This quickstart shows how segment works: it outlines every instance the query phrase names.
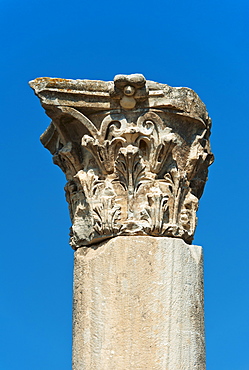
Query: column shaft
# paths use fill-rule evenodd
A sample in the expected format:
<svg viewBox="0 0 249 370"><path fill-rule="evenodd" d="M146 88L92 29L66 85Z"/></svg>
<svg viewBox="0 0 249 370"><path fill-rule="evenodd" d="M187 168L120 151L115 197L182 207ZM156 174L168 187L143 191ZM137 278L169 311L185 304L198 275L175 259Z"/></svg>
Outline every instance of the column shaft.
<svg viewBox="0 0 249 370"><path fill-rule="evenodd" d="M203 308L203 270L202 247L189 245L180 239L164 237L136 236L120 236L91 247L78 249L75 253L74 286L73 370L125 370L130 369L205 370L205 354Z"/></svg>

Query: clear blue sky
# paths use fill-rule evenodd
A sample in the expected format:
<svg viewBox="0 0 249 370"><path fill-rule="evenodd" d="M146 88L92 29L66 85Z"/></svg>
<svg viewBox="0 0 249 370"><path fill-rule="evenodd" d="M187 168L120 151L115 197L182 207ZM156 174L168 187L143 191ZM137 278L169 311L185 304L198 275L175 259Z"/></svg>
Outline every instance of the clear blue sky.
<svg viewBox="0 0 249 370"><path fill-rule="evenodd" d="M0 311L1 323L0 370L68 370L71 366L71 329L73 253L68 244L69 217L63 189L66 180L59 168L53 165L50 153L43 148L39 141L39 136L49 124L49 120L27 83L33 78L46 76L51 77L112 80L116 73L144 73L145 78L175 86L186 86L195 90L206 104L213 121L212 146L216 161L210 168L209 180L200 204L198 225L194 242L205 247L205 305L207 352L207 370L249 370L248 342L249 320L248 264L249 260L248 235L248 169L248 73L249 49L248 36L249 8L247 0L171 1L121 1L45 0L0 0L1 33L1 126L3 130L1 137L2 178L1 183L1 226Z"/></svg>

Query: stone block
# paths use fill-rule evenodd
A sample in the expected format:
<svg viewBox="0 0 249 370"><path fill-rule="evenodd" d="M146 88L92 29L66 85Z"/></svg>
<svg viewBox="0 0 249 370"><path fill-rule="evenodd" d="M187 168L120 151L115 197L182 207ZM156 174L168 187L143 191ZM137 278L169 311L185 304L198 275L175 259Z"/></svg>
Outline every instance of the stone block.
<svg viewBox="0 0 249 370"><path fill-rule="evenodd" d="M203 265L202 250L200 246L188 245L181 239L165 237L137 236L118 236L102 243L77 249L75 253L74 288L73 370L136 370L140 369L171 370L205 370L205 352L203 310Z"/></svg>

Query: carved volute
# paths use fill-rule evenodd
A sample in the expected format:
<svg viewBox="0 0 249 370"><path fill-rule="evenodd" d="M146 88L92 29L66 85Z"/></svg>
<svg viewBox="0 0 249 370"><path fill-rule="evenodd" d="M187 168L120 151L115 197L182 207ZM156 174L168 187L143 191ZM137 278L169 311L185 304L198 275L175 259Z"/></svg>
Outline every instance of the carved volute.
<svg viewBox="0 0 249 370"><path fill-rule="evenodd" d="M208 167L213 161L209 143L211 121L204 105L193 90L186 88L176 88L146 80L141 74L133 75L117 75L112 82L39 78L30 83L52 122L41 138L43 145L52 153L54 162L62 169L68 181L65 188L72 222L71 235L71 244L74 249L118 235L146 235L179 237L191 244L196 226L196 213L207 177Z"/></svg>

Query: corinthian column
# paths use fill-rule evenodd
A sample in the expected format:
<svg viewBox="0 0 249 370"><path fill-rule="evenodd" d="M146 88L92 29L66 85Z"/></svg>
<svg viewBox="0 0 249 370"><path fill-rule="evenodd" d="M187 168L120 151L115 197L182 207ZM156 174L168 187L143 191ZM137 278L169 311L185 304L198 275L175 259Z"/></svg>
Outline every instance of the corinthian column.
<svg viewBox="0 0 249 370"><path fill-rule="evenodd" d="M206 180L208 168L213 159L209 143L211 121L204 105L196 94L188 88L176 88L146 80L141 74L127 75L117 75L112 82L39 78L30 83L52 123L41 137L42 144L52 153L54 163L60 166L67 178L66 193L72 222L70 244L75 251L73 335L73 370L125 370L130 369L205 370L205 351L203 313L203 294L202 247L191 245L196 225L196 213Z"/></svg>

